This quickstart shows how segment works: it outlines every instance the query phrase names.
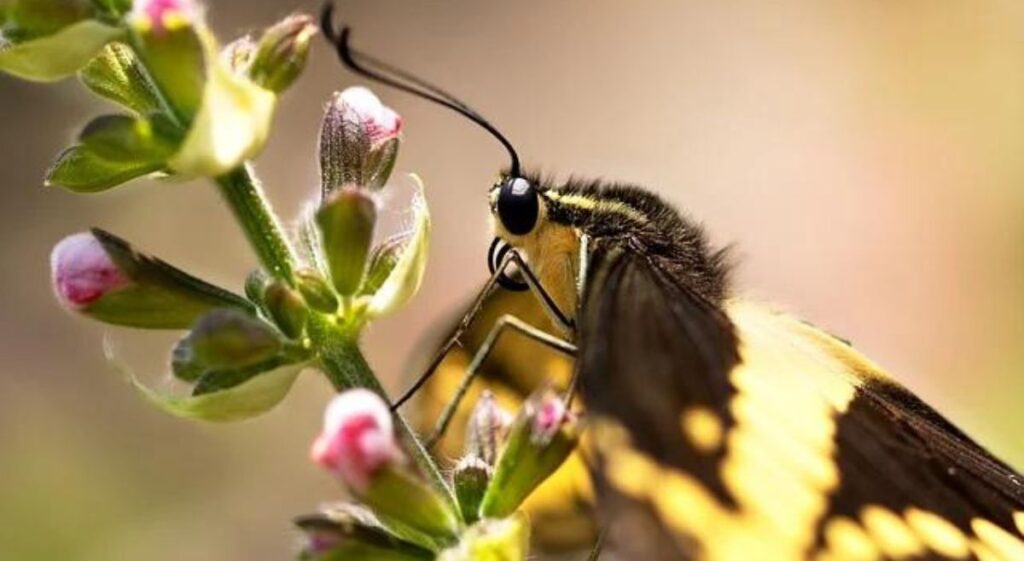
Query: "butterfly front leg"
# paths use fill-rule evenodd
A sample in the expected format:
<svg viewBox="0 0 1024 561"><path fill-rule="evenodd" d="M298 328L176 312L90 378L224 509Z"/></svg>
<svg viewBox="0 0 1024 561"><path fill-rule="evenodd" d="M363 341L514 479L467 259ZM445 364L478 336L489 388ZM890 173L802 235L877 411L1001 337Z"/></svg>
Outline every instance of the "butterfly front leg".
<svg viewBox="0 0 1024 561"><path fill-rule="evenodd" d="M531 325L512 315L504 315L497 320L473 358L457 388L455 393L447 403L426 443L428 448L441 439L455 413L473 381L496 345L500 336L510 329L543 345L571 356L575 356L577 350L576 346Z"/></svg>

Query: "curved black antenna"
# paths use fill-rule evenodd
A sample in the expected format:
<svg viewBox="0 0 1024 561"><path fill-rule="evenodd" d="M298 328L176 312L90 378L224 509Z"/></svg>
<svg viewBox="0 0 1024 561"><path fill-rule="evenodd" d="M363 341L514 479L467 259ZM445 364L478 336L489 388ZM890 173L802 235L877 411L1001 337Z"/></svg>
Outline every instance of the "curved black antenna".
<svg viewBox="0 0 1024 561"><path fill-rule="evenodd" d="M320 16L320 24L323 34L335 47L338 57L345 66L357 74L451 109L482 127L501 143L511 157L510 176L518 177L520 173L520 163L518 155L511 143L502 133L473 109L451 94L435 86L392 65L356 50L350 46L351 28L345 25L337 32L333 22L334 3L329 1L324 4Z"/></svg>

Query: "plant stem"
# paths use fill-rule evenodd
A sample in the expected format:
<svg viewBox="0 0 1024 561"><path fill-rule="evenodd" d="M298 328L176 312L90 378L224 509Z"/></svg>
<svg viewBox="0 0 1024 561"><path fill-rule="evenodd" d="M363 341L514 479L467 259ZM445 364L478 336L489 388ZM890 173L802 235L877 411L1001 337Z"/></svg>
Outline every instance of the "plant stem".
<svg viewBox="0 0 1024 561"><path fill-rule="evenodd" d="M331 317L315 313L310 316L308 327L314 348L319 351L320 362L328 379L336 390L340 392L349 389L360 387L369 389L381 395L387 403L391 402L363 356L356 339L356 334L335 323ZM402 416L396 412L393 416L397 433L406 451L411 454L416 465L428 478L432 484L445 498L453 509L457 509L454 496L441 474L440 470L419 439Z"/></svg>
<svg viewBox="0 0 1024 561"><path fill-rule="evenodd" d="M215 179L222 195L230 207L263 266L271 276L292 284L295 265L294 253L285 236L249 164L244 165Z"/></svg>

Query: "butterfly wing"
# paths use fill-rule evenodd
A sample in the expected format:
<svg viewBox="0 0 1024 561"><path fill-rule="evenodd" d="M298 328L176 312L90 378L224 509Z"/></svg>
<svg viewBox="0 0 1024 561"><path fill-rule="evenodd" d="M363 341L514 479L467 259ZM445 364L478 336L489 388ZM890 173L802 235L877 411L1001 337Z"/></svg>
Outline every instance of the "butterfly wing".
<svg viewBox="0 0 1024 561"><path fill-rule="evenodd" d="M1018 476L846 344L802 322L745 302L729 302L720 311L691 293L647 259L622 246L597 249L580 321L580 355L577 362L592 426L590 443L601 522L609 532L607 544L625 559L795 560L920 559L1024 559L1024 498Z"/></svg>

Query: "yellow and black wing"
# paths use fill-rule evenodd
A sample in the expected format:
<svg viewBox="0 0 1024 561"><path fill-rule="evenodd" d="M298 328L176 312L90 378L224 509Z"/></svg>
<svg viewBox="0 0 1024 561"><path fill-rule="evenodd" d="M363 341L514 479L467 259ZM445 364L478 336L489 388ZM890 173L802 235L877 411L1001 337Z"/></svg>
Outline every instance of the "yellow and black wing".
<svg viewBox="0 0 1024 561"><path fill-rule="evenodd" d="M716 561L779 560L977 559L981 561L1024 559L1024 491L1020 477L843 342L800 321L739 300L715 307L685 289L648 259L618 246L596 251L595 266L581 313L579 367L591 425L587 453L594 472L600 523L608 530L607 546L623 559L648 561L695 559Z"/></svg>
<svg viewBox="0 0 1024 561"><path fill-rule="evenodd" d="M442 457L457 458L463 453L465 438L464 428L471 410L483 389L492 390L499 405L511 412L515 412L524 398L546 383L564 389L572 373L572 359L515 333L502 336L483 367L480 378L471 388L458 410L444 438L435 449ZM556 552L590 548L597 536L594 520L592 491L586 467L579 455L574 455L530 497L525 505L533 526L531 534L535 551ZM466 333L460 338L461 344L447 355L430 381L418 394L415 411L415 422L422 432L428 433L444 407L452 397L473 356L500 317L507 313L551 334L557 332L532 293L498 290L490 295ZM421 363L425 364L443 341L435 340L424 343ZM461 314L439 331L448 337L461 318Z"/></svg>

